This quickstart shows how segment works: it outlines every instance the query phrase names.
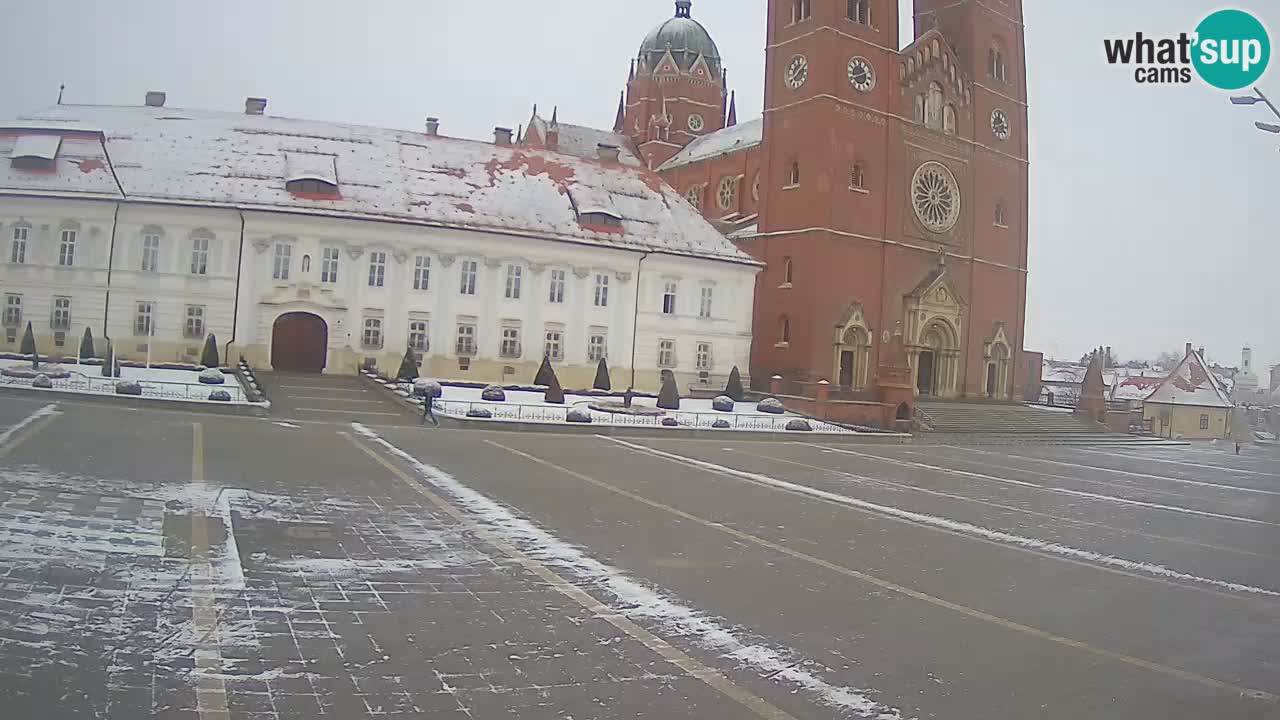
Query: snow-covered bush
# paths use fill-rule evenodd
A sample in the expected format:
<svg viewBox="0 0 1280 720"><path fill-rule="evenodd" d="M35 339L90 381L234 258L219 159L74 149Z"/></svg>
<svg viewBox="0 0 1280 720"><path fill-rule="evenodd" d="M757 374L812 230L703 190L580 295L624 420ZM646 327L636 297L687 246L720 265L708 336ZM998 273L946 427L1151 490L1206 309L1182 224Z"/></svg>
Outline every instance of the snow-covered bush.
<svg viewBox="0 0 1280 720"><path fill-rule="evenodd" d="M218 385L225 383L225 376L218 368L209 368L199 373L198 380L201 384Z"/></svg>
<svg viewBox="0 0 1280 720"><path fill-rule="evenodd" d="M728 420L722 419L717 419L712 426L715 429L729 429L731 425Z"/></svg>
<svg viewBox="0 0 1280 720"><path fill-rule="evenodd" d="M469 418L492 419L493 416L491 410L480 408L473 408L468 411L466 416Z"/></svg>
<svg viewBox="0 0 1280 720"><path fill-rule="evenodd" d="M679 422L676 418L670 417L666 417L661 420L661 425L668 427L679 427Z"/></svg>
<svg viewBox="0 0 1280 720"><path fill-rule="evenodd" d="M566 421L572 423L583 423L585 424L593 422L591 415L587 412L576 408L569 410L566 416Z"/></svg>
<svg viewBox="0 0 1280 720"><path fill-rule="evenodd" d="M53 386L52 380L45 374L39 374L33 379L32 387L40 389L51 389Z"/></svg>
<svg viewBox="0 0 1280 720"><path fill-rule="evenodd" d="M807 432L812 431L812 427L808 421L803 419L794 419L789 421L785 427L786 431L794 431Z"/></svg>
<svg viewBox="0 0 1280 720"><path fill-rule="evenodd" d="M507 398L504 390L500 385L492 384L485 387L482 391L481 396L482 400L490 402L504 402Z"/></svg>
<svg viewBox="0 0 1280 720"><path fill-rule="evenodd" d="M770 414L784 414L785 409L782 403L775 398L765 398L758 403L756 411Z"/></svg>
<svg viewBox="0 0 1280 720"><path fill-rule="evenodd" d="M733 412L735 408L735 404L734 399L725 395L715 397L712 401L713 410L720 412Z"/></svg>
<svg viewBox="0 0 1280 720"><path fill-rule="evenodd" d="M142 387L137 381L121 381L116 383L115 388L115 394L135 396L142 396Z"/></svg>
<svg viewBox="0 0 1280 720"><path fill-rule="evenodd" d="M211 401L226 402L231 402L231 394L225 390L214 390L207 398Z"/></svg>

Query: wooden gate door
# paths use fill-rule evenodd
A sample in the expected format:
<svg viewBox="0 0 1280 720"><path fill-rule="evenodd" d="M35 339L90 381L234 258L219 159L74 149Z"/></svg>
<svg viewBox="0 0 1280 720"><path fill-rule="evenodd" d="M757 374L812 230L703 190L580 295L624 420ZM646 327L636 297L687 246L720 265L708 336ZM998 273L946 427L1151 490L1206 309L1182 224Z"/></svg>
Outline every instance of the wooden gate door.
<svg viewBox="0 0 1280 720"><path fill-rule="evenodd" d="M277 371L309 372L316 373L322 372L327 363L327 325L323 319L310 313L290 313L280 316L276 321L273 329L271 358L272 366Z"/></svg>

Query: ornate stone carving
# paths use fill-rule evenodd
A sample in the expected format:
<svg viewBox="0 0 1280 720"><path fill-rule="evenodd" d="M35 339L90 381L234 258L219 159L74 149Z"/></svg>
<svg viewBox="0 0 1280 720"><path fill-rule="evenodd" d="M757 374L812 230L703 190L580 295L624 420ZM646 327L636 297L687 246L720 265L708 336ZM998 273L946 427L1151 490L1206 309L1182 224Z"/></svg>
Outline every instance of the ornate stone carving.
<svg viewBox="0 0 1280 720"><path fill-rule="evenodd" d="M444 254L440 254L439 259L440 265L445 268L447 268L453 265L456 259L456 255Z"/></svg>
<svg viewBox="0 0 1280 720"><path fill-rule="evenodd" d="M502 260L497 258L485 258L484 263L485 267L492 269L496 269L502 265Z"/></svg>
<svg viewBox="0 0 1280 720"><path fill-rule="evenodd" d="M394 249L392 255L397 264L404 264L407 260L409 256L408 252L402 249Z"/></svg>
<svg viewBox="0 0 1280 720"><path fill-rule="evenodd" d="M590 273L590 269L585 267L573 267L573 273L577 278L581 279L585 279Z"/></svg>
<svg viewBox="0 0 1280 720"><path fill-rule="evenodd" d="M530 261L529 266L530 272L536 275L542 274L547 268L546 264L538 262Z"/></svg>
<svg viewBox="0 0 1280 720"><path fill-rule="evenodd" d="M270 241L263 239L253 240L253 246L257 254L262 255L270 246Z"/></svg>
<svg viewBox="0 0 1280 720"><path fill-rule="evenodd" d="M631 281L632 277L632 273L628 271L620 271L615 273L615 277L619 282L623 283L627 283Z"/></svg>
<svg viewBox="0 0 1280 720"><path fill-rule="evenodd" d="M364 254L365 250L363 246L348 246L346 249L347 255L353 260L360 258Z"/></svg>

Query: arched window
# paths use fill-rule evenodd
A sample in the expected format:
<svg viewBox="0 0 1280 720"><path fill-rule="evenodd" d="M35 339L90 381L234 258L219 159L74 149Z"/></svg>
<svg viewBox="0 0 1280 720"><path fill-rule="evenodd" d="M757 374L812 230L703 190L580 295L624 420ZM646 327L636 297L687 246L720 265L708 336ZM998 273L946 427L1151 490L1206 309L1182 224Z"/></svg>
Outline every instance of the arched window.
<svg viewBox="0 0 1280 720"><path fill-rule="evenodd" d="M790 323L788 315L782 315L779 320L779 344L789 344L790 340Z"/></svg>
<svg viewBox="0 0 1280 720"><path fill-rule="evenodd" d="M999 227L1007 227L1005 209L1003 203L1000 201L996 201L994 208L994 224Z"/></svg>
<svg viewBox="0 0 1280 720"><path fill-rule="evenodd" d="M915 122L922 124L925 122L925 97L923 94L915 95L914 108L914 118Z"/></svg>
<svg viewBox="0 0 1280 720"><path fill-rule="evenodd" d="M787 187L796 187L800 185L800 166L797 160L792 162L787 182Z"/></svg>
<svg viewBox="0 0 1280 720"><path fill-rule="evenodd" d="M945 134L954 135L957 131L957 123L955 107L951 104L946 104L943 110L943 129Z"/></svg>
<svg viewBox="0 0 1280 720"><path fill-rule="evenodd" d="M941 129L942 125L943 103L944 98L942 85L936 81L930 84L925 105L925 118L926 124L936 129Z"/></svg>
<svg viewBox="0 0 1280 720"><path fill-rule="evenodd" d="M790 286L793 282L793 261L791 257L784 258L783 271L783 285Z"/></svg>
<svg viewBox="0 0 1280 720"><path fill-rule="evenodd" d="M863 25L871 26L871 4L870 0L848 0L847 5L847 15L848 19Z"/></svg>
<svg viewBox="0 0 1280 720"><path fill-rule="evenodd" d="M988 58L988 74L990 78L1003 82L1007 82L1005 59L1003 50L998 41L994 46L989 49Z"/></svg>
<svg viewBox="0 0 1280 720"><path fill-rule="evenodd" d="M855 190L864 188L864 175L862 166L856 163L851 167L850 178L850 188Z"/></svg>

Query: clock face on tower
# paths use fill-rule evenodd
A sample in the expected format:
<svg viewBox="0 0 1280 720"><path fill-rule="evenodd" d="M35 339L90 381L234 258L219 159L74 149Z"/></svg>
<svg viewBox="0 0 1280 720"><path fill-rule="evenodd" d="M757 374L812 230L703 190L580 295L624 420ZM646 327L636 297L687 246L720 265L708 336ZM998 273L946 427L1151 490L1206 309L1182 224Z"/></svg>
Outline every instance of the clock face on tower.
<svg viewBox="0 0 1280 720"><path fill-rule="evenodd" d="M876 80L874 69L864 57L853 57L848 64L848 78L851 85L860 92L869 92L874 89Z"/></svg>
<svg viewBox="0 0 1280 720"><path fill-rule="evenodd" d="M992 112L991 121L992 132L997 139L1003 141L1009 138L1011 130L1008 116L1003 110L997 109Z"/></svg>
<svg viewBox="0 0 1280 720"><path fill-rule="evenodd" d="M790 62L786 68L784 77L784 81L788 88L796 90L803 86L807 80L809 69L808 59L802 55L796 55Z"/></svg>

